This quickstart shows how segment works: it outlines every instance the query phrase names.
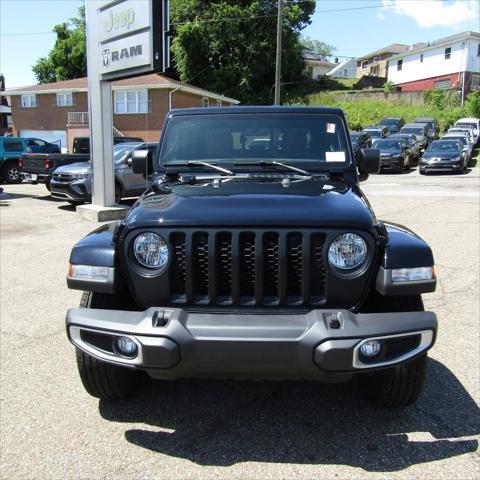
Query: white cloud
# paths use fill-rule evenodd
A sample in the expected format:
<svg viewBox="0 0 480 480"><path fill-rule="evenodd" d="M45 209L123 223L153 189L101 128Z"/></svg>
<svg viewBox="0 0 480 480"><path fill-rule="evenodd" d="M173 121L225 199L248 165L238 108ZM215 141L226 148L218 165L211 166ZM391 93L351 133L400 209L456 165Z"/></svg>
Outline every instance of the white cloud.
<svg viewBox="0 0 480 480"><path fill-rule="evenodd" d="M378 13L376 16L377 19L381 21L383 21L387 18L386 17L383 13Z"/></svg>
<svg viewBox="0 0 480 480"><path fill-rule="evenodd" d="M477 0L455 0L452 2L447 2L443 0L383 0L384 7L399 15L403 15L413 18L419 27L426 28L440 26L457 28L463 23L479 17L479 8Z"/></svg>

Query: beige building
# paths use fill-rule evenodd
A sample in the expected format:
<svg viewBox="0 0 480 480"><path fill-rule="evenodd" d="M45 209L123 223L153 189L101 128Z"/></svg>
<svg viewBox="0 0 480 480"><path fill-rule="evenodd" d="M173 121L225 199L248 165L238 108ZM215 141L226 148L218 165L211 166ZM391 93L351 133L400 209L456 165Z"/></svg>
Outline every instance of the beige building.
<svg viewBox="0 0 480 480"><path fill-rule="evenodd" d="M398 44L392 44L361 57L357 58L357 79L366 75L371 76L387 78L388 60L391 56L399 54L408 51L410 47L408 45Z"/></svg>

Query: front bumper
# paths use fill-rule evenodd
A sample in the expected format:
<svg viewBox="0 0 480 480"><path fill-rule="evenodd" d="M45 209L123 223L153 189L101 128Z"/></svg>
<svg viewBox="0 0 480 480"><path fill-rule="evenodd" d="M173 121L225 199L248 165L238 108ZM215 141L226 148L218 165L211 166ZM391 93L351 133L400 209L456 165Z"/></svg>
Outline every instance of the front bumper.
<svg viewBox="0 0 480 480"><path fill-rule="evenodd" d="M142 312L92 309L70 309L67 314L66 325L69 340L78 348L103 361L145 370L152 378L167 379L183 377L260 378L304 379L314 378L326 381L346 381L355 373L383 368L411 360L432 347L435 341L437 326L436 315L431 312L356 314L346 310L314 310L304 313L244 313L203 313L174 308L165 309L152 307ZM118 336L127 336L137 344L138 354L132 359L119 354L114 345ZM380 354L374 360L363 357L359 349L361 343L367 339L379 339L383 345Z"/></svg>
<svg viewBox="0 0 480 480"><path fill-rule="evenodd" d="M71 182L69 183L59 182L52 179L50 184L51 192L52 197L59 199L75 201L80 202L87 202L91 201L91 195L86 186L85 183L77 181Z"/></svg>
<svg viewBox="0 0 480 480"><path fill-rule="evenodd" d="M460 162L442 163L444 162L437 162L433 163L428 163L430 164L424 163L420 164L419 169L422 172L431 172L436 171L441 172L439 171L447 172L458 171L462 171L462 163Z"/></svg>
<svg viewBox="0 0 480 480"><path fill-rule="evenodd" d="M391 169L392 170L396 170L401 169L401 157L396 157L392 158L381 158L380 161L380 169L383 170Z"/></svg>

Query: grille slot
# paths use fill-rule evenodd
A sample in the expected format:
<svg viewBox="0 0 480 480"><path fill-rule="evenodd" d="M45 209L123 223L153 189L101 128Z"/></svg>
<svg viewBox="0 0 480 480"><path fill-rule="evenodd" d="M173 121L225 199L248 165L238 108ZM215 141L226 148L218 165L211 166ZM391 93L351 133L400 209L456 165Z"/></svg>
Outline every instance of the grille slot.
<svg viewBox="0 0 480 480"><path fill-rule="evenodd" d="M283 305L288 306L317 305L325 302L326 292L327 271L324 264L324 254L325 234L305 232L231 231L202 231L172 232L170 236L172 251L172 258L170 268L170 298L173 304L204 305L208 304L219 305L269 306Z"/></svg>
<svg viewBox="0 0 480 480"><path fill-rule="evenodd" d="M171 235L171 240L173 255L170 271L170 289L173 302L181 298L185 302L186 284L186 249L185 234L181 233L175 233Z"/></svg>

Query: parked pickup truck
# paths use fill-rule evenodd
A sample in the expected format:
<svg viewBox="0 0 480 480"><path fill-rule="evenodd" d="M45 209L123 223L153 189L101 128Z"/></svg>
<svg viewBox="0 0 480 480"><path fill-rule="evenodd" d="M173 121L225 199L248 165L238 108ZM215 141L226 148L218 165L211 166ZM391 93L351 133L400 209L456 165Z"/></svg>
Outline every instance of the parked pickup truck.
<svg viewBox="0 0 480 480"><path fill-rule="evenodd" d="M86 154L43 154L27 153L22 155L18 161L18 166L21 170L21 175L25 178L30 180L34 183L44 183L50 192L50 184L53 172L57 167L79 162L86 162L90 159L90 155Z"/></svg>
<svg viewBox="0 0 480 480"><path fill-rule="evenodd" d="M37 138L9 137L0 137L0 175L6 183L16 184L22 181L21 171L18 162L19 158L25 153L31 152L40 153L60 153L60 146Z"/></svg>
<svg viewBox="0 0 480 480"><path fill-rule="evenodd" d="M130 209L124 221L106 225L83 238L71 251L67 279L67 287L84 291L80 306L66 312L66 333L76 349L78 372L88 394L113 401L137 393L145 374L163 380L185 377L314 380L321 382L347 381L357 376L366 397L380 406L399 407L413 403L421 392L427 364L427 352L435 343L437 328L436 314L424 310L421 294L436 290L433 253L427 243L406 227L378 220L359 184L359 174L379 173L380 157L377 149L361 150L355 159L344 114L340 109L308 107L233 107L175 110L168 114L156 154L144 149L132 152L132 168L137 175L153 172L153 183Z"/></svg>

